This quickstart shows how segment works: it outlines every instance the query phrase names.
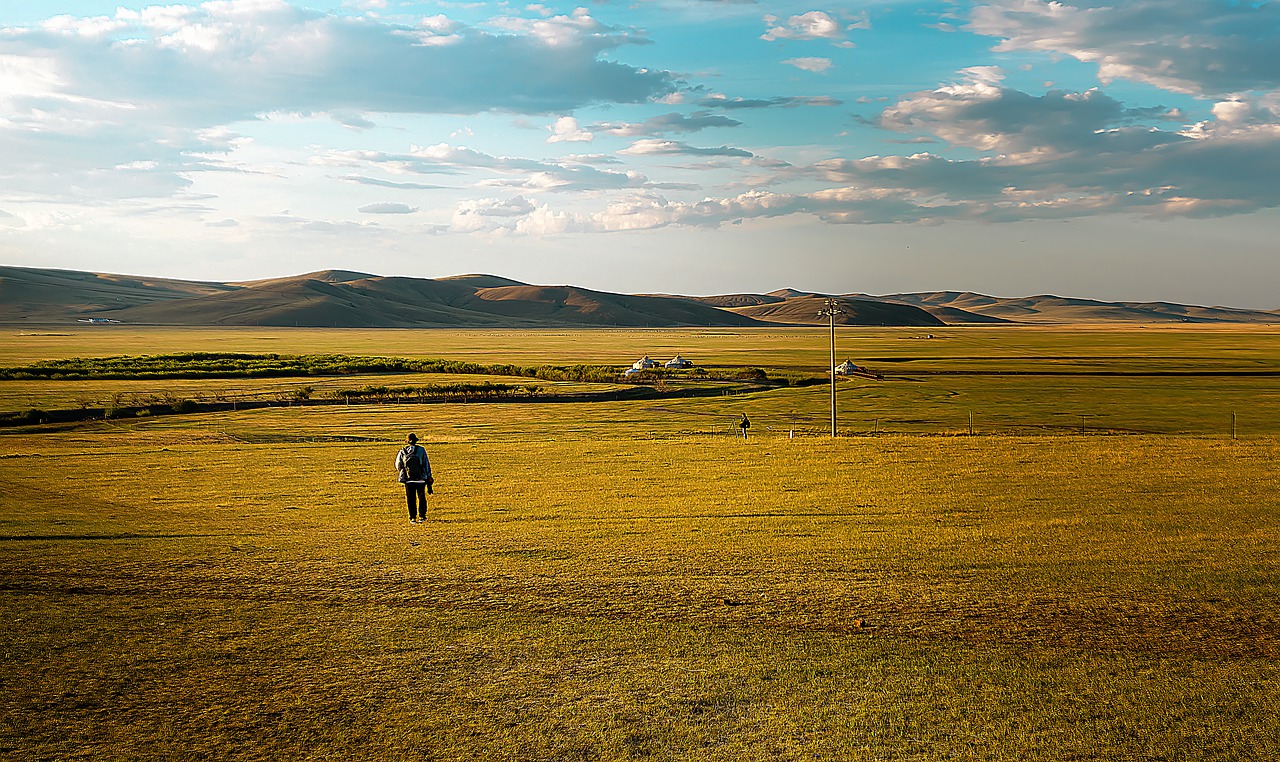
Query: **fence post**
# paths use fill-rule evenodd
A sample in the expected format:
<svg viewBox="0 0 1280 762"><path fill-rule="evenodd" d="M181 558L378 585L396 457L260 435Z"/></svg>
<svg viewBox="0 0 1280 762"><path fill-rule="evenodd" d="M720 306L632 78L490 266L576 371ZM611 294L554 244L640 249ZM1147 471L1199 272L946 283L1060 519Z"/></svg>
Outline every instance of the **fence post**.
<svg viewBox="0 0 1280 762"><path fill-rule="evenodd" d="M973 436L973 415L971 411L968 414L968 432L969 436Z"/></svg>
<svg viewBox="0 0 1280 762"><path fill-rule="evenodd" d="M1237 427L1237 419L1236 412L1233 410L1231 414L1231 437L1234 441L1236 439Z"/></svg>

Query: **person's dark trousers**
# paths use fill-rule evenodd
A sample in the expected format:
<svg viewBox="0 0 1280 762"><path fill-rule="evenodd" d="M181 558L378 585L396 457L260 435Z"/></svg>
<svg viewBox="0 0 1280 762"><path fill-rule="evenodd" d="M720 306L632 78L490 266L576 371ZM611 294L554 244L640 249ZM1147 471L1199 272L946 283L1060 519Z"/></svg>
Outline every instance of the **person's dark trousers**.
<svg viewBox="0 0 1280 762"><path fill-rule="evenodd" d="M405 483L407 504L410 517L411 520L426 518L427 503L426 496L426 485L423 483Z"/></svg>

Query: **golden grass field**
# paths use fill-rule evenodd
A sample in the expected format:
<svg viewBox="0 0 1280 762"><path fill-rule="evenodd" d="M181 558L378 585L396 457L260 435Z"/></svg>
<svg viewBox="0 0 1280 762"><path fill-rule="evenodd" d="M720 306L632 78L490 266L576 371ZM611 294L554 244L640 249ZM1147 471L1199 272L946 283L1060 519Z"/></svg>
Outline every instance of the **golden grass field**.
<svg viewBox="0 0 1280 762"><path fill-rule="evenodd" d="M18 759L458 759L547 760L682 759L1265 760L1280 759L1280 441L1274 376L928 376L842 381L842 439L823 437L826 386L665 401L287 407L0 429L0 757ZM1264 330L955 329L926 342L901 331L841 332L838 340L899 364L1008 363L1268 370L1280 363L1280 336ZM614 362L678 351L703 363L738 364L767 350L770 369L822 369L826 332L791 331L561 332L511 334L281 331L272 351L407 355L404 339L422 338L422 355L504 362ZM252 351L256 331L135 330L4 343L0 365L43 358L191 350ZM438 478L429 523L411 526L390 463L408 430L422 435ZM0 381L0 397L63 392ZM748 441L733 436L732 421L745 410L756 424ZM1248 411L1234 440L1221 421L1231 410ZM1088 404L1111 425L1069 418ZM967 435L966 408L977 409L975 437Z"/></svg>

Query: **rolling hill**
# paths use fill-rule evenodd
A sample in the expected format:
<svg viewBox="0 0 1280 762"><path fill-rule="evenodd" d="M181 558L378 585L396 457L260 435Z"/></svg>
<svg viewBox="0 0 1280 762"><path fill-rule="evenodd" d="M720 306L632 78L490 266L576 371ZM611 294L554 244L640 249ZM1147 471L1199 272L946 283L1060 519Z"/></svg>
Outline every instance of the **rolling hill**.
<svg viewBox="0 0 1280 762"><path fill-rule="evenodd" d="M235 285L52 269L0 266L0 322L41 322L56 317L64 322L70 313L77 316L160 302L181 300L233 291Z"/></svg>
<svg viewBox="0 0 1280 762"><path fill-rule="evenodd" d="M1164 302L1106 302L1050 296L1005 298L951 291L876 296L863 294L828 295L785 288L764 294L748 293L702 296L616 294L567 285L534 285L492 275L464 275L433 279L383 276L331 269L292 277L221 283L0 265L0 323L34 325L100 319L135 324L176 325L238 325L344 327L634 327L804 325L826 324L818 313L825 298L837 296L846 312L836 320L841 325L922 326L987 323L1280 323L1280 312L1183 305Z"/></svg>
<svg viewBox="0 0 1280 762"><path fill-rule="evenodd" d="M610 326L639 327L760 325L759 321L686 298L612 294L570 286L535 286L491 275L470 275L436 279L376 276L363 273L330 270L298 276L246 282L215 284L17 267L0 267L0 321L11 323L64 323L93 318L132 324L181 325L246 325L344 327L468 327Z"/></svg>
<svg viewBox="0 0 1280 762"><path fill-rule="evenodd" d="M947 323L923 309L912 305L858 298L841 298L842 314L835 316L834 322L838 325L915 326L942 326ZM828 324L828 319L818 313L824 308L825 296L801 295L783 299L779 301L748 306L727 308L730 312L762 320L792 324Z"/></svg>
<svg viewBox="0 0 1280 762"><path fill-rule="evenodd" d="M1109 302L1045 295L1017 298L1001 298L966 292L931 292L864 297L918 306L950 322L1006 321L1024 323L1160 323L1183 322L1206 323L1280 323L1280 312L1184 305L1165 302ZM975 316L977 320L966 319L964 315Z"/></svg>

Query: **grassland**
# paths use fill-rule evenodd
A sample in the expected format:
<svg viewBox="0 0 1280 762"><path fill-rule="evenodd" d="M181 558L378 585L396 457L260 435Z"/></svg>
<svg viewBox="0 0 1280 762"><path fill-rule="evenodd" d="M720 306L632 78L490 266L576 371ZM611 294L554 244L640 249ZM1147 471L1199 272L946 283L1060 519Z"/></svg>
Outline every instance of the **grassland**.
<svg viewBox="0 0 1280 762"><path fill-rule="evenodd" d="M974 432L1005 435L1071 431L1216 435L1231 434L1233 418L1239 435L1280 435L1280 329L1262 326L1142 328L1020 326L936 329L932 339L918 329L848 328L837 331L839 354L882 374L882 380L843 379L838 404L842 428L849 433L953 434ZM760 367L779 379L820 377L827 362L826 333L817 329L778 329L522 331L235 329L152 329L106 326L75 330L22 331L0 345L0 367L68 357L101 357L205 350L445 358L487 364L612 365L622 370L643 353L661 359L680 353L708 369ZM192 394L247 399L287 399L300 388L314 386L317 398L341 388L457 381L458 377L393 376L243 380L239 379L50 382L0 381L0 413L52 407L101 407L116 398L127 401L162 395L180 399ZM626 431L723 431L745 409L761 427L819 433L827 427L829 396L824 386L778 389L743 399L678 400L637 414L626 407ZM574 411L573 418L599 419L607 432L611 411ZM583 391L537 380L549 392ZM499 376L467 379L509 384L512 379Z"/></svg>
<svg viewBox="0 0 1280 762"><path fill-rule="evenodd" d="M1070 425L995 434L978 419L978 436L820 437L825 388L790 388L743 396L582 404L501 403L277 408L0 430L0 654L0 756L18 759L777 759L1280 759L1280 452L1272 378L1264 376L922 376L845 382L841 424L937 416L933 434L967 434L966 407L1025 421L1035 413ZM1106 367L1142 366L1144 354L1181 368L1273 367L1280 339L1264 331L1072 332L1065 330L920 339L868 331L864 357L935 353L921 362L945 369L988 343L985 355L1113 358ZM491 362L597 363L616 342L624 359L679 351L702 362L741 364L750 340L769 347L772 367L802 371L825 362L822 332L778 331L762 335L650 332L499 336L470 355ZM438 478L430 522L410 526L389 463L407 430L424 435ZM1121 431L1063 418L1087 402L1106 406L1111 423L1164 416L1172 432L1221 420L1222 404L1255 405L1258 430L1092 436ZM138 333L133 344L109 333L110 345L2 346L0 360L188 350L199 332ZM286 351L406 354L382 331L358 338L299 332ZM468 338L440 332L424 355L459 357ZM756 423L747 442L732 436L732 420L745 409Z"/></svg>
<svg viewBox="0 0 1280 762"><path fill-rule="evenodd" d="M241 328L158 328L123 326L38 327L8 328L0 345L0 365L8 366L51 359L207 351L221 351L438 357L486 363L507 362L524 365L629 364L642 354L663 359L679 351L704 364L826 368L828 350L825 330L809 328L628 329L536 330ZM939 359L952 362L965 358L1044 358L1109 360L1113 366L1142 368L1161 360L1180 360L1184 367L1277 369L1276 343L1280 338L1277 326L1211 325L1144 327L1095 325L1091 326L977 326L934 328L839 327L836 331L840 354L861 362L870 357L900 362Z"/></svg>

